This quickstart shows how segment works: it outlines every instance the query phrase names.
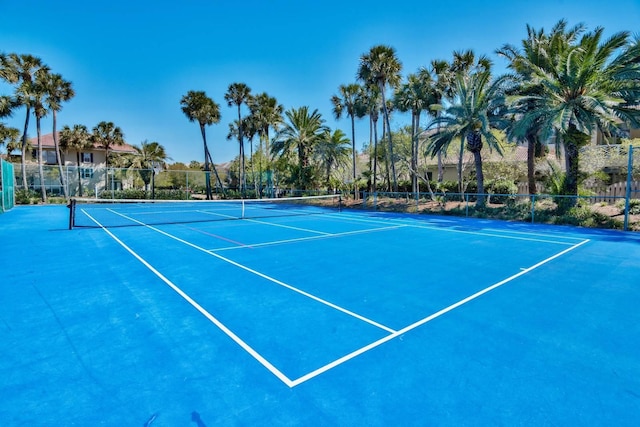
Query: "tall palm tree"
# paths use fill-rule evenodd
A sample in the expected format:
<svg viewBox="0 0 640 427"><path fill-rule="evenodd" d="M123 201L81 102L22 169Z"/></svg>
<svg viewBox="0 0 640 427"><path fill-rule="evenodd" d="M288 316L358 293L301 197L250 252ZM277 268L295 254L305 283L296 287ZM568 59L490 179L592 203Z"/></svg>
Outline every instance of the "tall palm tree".
<svg viewBox="0 0 640 427"><path fill-rule="evenodd" d="M105 166L106 170L105 177L105 190L109 187L108 179L109 173L109 151L115 146L119 146L124 145L124 135L121 129L112 122L101 121L93 129L91 139L93 143L99 146L105 150Z"/></svg>
<svg viewBox="0 0 640 427"><path fill-rule="evenodd" d="M444 105L455 97L455 92L458 87L458 81L461 76L464 79L469 79L478 74L490 73L492 64L491 60L485 55L477 56L473 50L468 50L464 51L454 51L452 60L449 64L439 61L432 62L432 66L438 78L436 86L440 96L440 103ZM459 192L463 192L462 174L464 150L464 140L460 140L457 171ZM436 108L436 120L433 122L438 126L442 123L437 116L442 114L442 109L447 108L446 104L440 108ZM442 152L438 153L439 167L439 176L442 169L441 159Z"/></svg>
<svg viewBox="0 0 640 427"><path fill-rule="evenodd" d="M364 91L362 97L363 108L369 117L370 128L369 155L369 169L370 173L368 189L371 193L377 191L378 135L377 131L378 129L377 123L379 118L379 112L382 110L381 99L378 88L374 86L368 85L364 87Z"/></svg>
<svg viewBox="0 0 640 427"><path fill-rule="evenodd" d="M60 74L49 74L46 83L46 90L47 96L45 100L45 104L48 110L52 112L52 132L56 156L56 160L59 172L61 185L63 189L64 198L68 198L67 186L64 177L62 165L62 159L59 145L57 129L57 114L62 108L62 103L68 101L75 96L75 92L72 87L71 82L64 80Z"/></svg>
<svg viewBox="0 0 640 427"><path fill-rule="evenodd" d="M72 150L76 151L78 182L78 196L82 198L82 179L81 156L81 152L92 147L91 136L86 126L75 124L72 129L68 126L63 127L60 133L60 148L65 151Z"/></svg>
<svg viewBox="0 0 640 427"><path fill-rule="evenodd" d="M23 188L27 189L26 168L26 159L28 143L28 130L31 111L34 106L35 78L36 71L46 66L43 63L41 59L32 55L11 53L0 55L0 74L3 79L14 86L15 90L15 99L20 106L24 106L26 110L25 122L22 136L21 159L21 168Z"/></svg>
<svg viewBox="0 0 640 427"><path fill-rule="evenodd" d="M250 154L249 161L251 169L251 175L253 180L253 184L256 197L259 197L260 193L260 189L258 185L258 182L255 171L254 157L254 153L253 140L258 133L258 129L256 120L253 114L243 118L243 123L242 127L246 138L249 142ZM262 158L258 155L258 159Z"/></svg>
<svg viewBox="0 0 640 427"><path fill-rule="evenodd" d="M394 191L397 193L398 189L393 152L393 145L390 127L389 114L385 94L387 85L395 88L400 82L400 74L402 67L402 63L397 58L395 49L389 46L378 45L371 48L369 52L361 56L360 63L357 73L358 79L368 84L374 85L378 87L382 99L383 113L387 131L388 139L389 155L391 159L391 171L393 178Z"/></svg>
<svg viewBox="0 0 640 427"><path fill-rule="evenodd" d="M244 197L244 195L246 189L245 172L244 136L243 128L242 130L243 122L241 112L241 106L249 101L251 97L251 90L245 83L232 83L229 86L224 98L227 102L229 107L236 106L238 117L237 121L238 129L237 135L239 144L240 178L241 191Z"/></svg>
<svg viewBox="0 0 640 427"><path fill-rule="evenodd" d="M273 154L281 156L293 151L297 153L298 162L297 169L297 180L299 189L306 189L311 179L312 172L310 166L311 155L315 147L323 137L324 133L328 128L324 125L324 121L317 109L309 113L309 107L305 106L297 109L291 109L286 111L285 115L288 120L276 136L271 148Z"/></svg>
<svg viewBox="0 0 640 427"><path fill-rule="evenodd" d="M466 76L459 74L453 87L453 96L450 104L441 117L435 121L433 125L442 125L441 130L434 135L429 144L428 149L433 157L440 150L446 149L450 143L459 138L463 145L466 139L466 148L473 154L475 166L478 191L477 204L481 207L484 203L484 186L481 151L483 147L483 139L487 141L488 145L499 153L501 153L499 141L491 131L492 128L498 128L502 125L501 110L504 100L501 86L501 79L491 83L491 76L489 72L480 72Z"/></svg>
<svg viewBox="0 0 640 427"><path fill-rule="evenodd" d="M541 137L544 141L554 135L557 143L564 147L566 173L564 193L577 196L579 168L579 149L589 143L591 134L599 130L606 136L614 135L624 123L640 126L640 44L637 39L632 41L628 32L619 32L605 40L603 36L604 29L600 27L591 32L585 34L573 43L568 43L562 38L559 43L550 45L545 53L551 59L538 66L528 64L532 69L530 81L522 87L523 95L514 98L512 105L526 111L520 120L521 126L514 132L523 136L534 124L542 129Z"/></svg>
<svg viewBox="0 0 640 427"><path fill-rule="evenodd" d="M210 179L210 170L213 168L214 173L222 192L224 193L224 189L221 182L207 145L205 126L220 122L220 106L207 96L204 91L190 91L183 96L180 102L182 111L187 117L190 122L197 121L200 127L201 133L203 140L205 161L204 167L206 178L206 196L209 201L212 197Z"/></svg>
<svg viewBox="0 0 640 427"><path fill-rule="evenodd" d="M332 169L337 166L345 166L348 162L352 148L349 140L343 132L339 128L332 133L327 129L322 137L318 142L314 151L314 155L321 167L325 173L325 183L328 189L330 188L330 180Z"/></svg>
<svg viewBox="0 0 640 427"><path fill-rule="evenodd" d="M356 158L357 152L355 146L355 117L362 118L365 114L365 110L363 102L363 87L357 84L351 84L347 85L340 85L338 89L339 95L333 95L331 99L333 106L333 112L336 119L340 119L344 112L351 119L352 167L352 177L354 185L354 198L358 194L356 182Z"/></svg>
<svg viewBox="0 0 640 427"><path fill-rule="evenodd" d="M495 53L504 57L509 61L508 67L514 74L510 76L513 86L510 91L513 95L538 95L542 92L537 86L529 84L536 69L544 69L552 67L553 56L549 55L551 50L566 49L576 41L577 37L585 31L584 25L580 24L568 30L566 21L561 20L554 26L549 34L545 33L544 29L536 30L527 24L527 38L522 40L522 48L507 43ZM540 138L543 123L540 117L532 122L524 122L520 120L524 114L536 108L535 102L531 99L528 103L519 102L513 104L511 114L514 119L506 129L509 137L513 139L526 141L527 147L527 171L529 194L536 194L535 165L536 153L541 152L540 146L542 142ZM527 129L522 129L523 123L527 123Z"/></svg>
<svg viewBox="0 0 640 427"><path fill-rule="evenodd" d="M284 107L277 102L276 98L270 96L266 93L261 93L251 98L248 102L252 119L254 122L260 141L260 152L263 152L266 160L267 183L268 195L271 195L272 183L270 182L271 171L270 144L269 131L271 129L277 130L279 126L283 121L283 115ZM262 188L262 163L260 163L259 172L259 187Z"/></svg>
<svg viewBox="0 0 640 427"><path fill-rule="evenodd" d="M410 74L407 78L407 82L398 87L394 95L393 103L399 111L404 112L410 111L412 116L411 131L411 163L412 191L417 193L418 189L418 153L420 121L421 112L437 101L432 78L428 70L422 69L416 74Z"/></svg>
<svg viewBox="0 0 640 427"><path fill-rule="evenodd" d="M433 60L431 63L431 73L434 79L434 95L435 97L434 102L429 108L428 112L432 117L436 119L440 117L443 106L442 103L443 98L449 94L450 90L449 90L452 72L451 74L451 65L445 60ZM437 162L438 168L437 181L442 182L444 178L443 153L444 152L440 151L437 154Z"/></svg>

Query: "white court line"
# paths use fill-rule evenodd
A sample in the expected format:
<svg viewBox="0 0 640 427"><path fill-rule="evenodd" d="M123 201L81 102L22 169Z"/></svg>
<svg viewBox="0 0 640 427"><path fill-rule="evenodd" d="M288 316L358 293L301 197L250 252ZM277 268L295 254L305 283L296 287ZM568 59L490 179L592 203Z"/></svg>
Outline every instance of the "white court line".
<svg viewBox="0 0 640 427"><path fill-rule="evenodd" d="M286 288L327 306L379 328L389 332L395 332L395 330L365 317L356 313L325 300L267 275L259 272L239 263L187 241L152 226L143 223L135 219L114 211L113 213L124 217L172 239L217 258L257 276L261 277L271 282Z"/></svg>
<svg viewBox="0 0 640 427"><path fill-rule="evenodd" d="M587 239L568 248L528 268L459 301L433 314L374 342L342 357L297 379L292 381L292 388L315 377L360 355L374 348L429 322L451 311L521 276L573 250L590 241Z"/></svg>
<svg viewBox="0 0 640 427"><path fill-rule="evenodd" d="M331 233L324 232L305 228L291 226L263 221L258 220L254 219L246 218L245 221L261 224L278 227L300 231L301 231L318 234L327 235L331 235Z"/></svg>
<svg viewBox="0 0 640 427"><path fill-rule="evenodd" d="M373 229L358 230L339 233L325 233L324 235L316 236L311 236L299 238L287 239L276 241L252 244L247 244L240 246L227 247L214 249L209 249L209 251L216 252L249 248L263 247L275 245L305 241L335 238L352 235L360 234L364 234L401 228L409 226L407 225L393 225L395 226L381 227Z"/></svg>
<svg viewBox="0 0 640 427"><path fill-rule="evenodd" d="M289 387L293 387L292 381L273 365L211 314L188 295L145 260L89 214L86 211L82 210L85 214L126 250L151 271L166 284L170 287L191 305L195 308L255 359Z"/></svg>
<svg viewBox="0 0 640 427"><path fill-rule="evenodd" d="M405 221L392 219L390 218L386 220L378 220L354 218L347 215L336 214L332 216L338 216L355 221L362 222L384 223L388 224L389 222L403 224L413 228L432 230L454 233L467 234L489 237L493 237L507 239L527 241L547 243L562 245L572 245L573 243L555 240L550 240L533 238L529 238L500 234L496 234L476 231L458 230L449 228L429 226L420 225L416 225L414 220ZM546 236L542 234L531 234L524 232L517 232L519 234L527 234L537 236L553 238L557 236ZM517 233L509 231L509 233L515 234ZM578 241L579 239L571 238Z"/></svg>

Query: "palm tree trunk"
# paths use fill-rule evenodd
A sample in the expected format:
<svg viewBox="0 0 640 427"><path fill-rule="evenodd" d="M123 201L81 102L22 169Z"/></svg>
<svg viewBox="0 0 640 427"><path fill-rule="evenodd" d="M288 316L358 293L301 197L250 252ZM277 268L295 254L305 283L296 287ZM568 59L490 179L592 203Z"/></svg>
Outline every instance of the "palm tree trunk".
<svg viewBox="0 0 640 427"><path fill-rule="evenodd" d="M26 109L26 115L24 128L22 140L21 159L21 168L23 187L23 189L26 193L28 189L26 175L26 160L27 140L27 136L30 114L30 108L27 104Z"/></svg>
<svg viewBox="0 0 640 427"><path fill-rule="evenodd" d="M211 189L210 176L209 153L206 140L206 134L205 129L203 124L201 124L200 127L203 140L204 152L205 160L204 165L205 179L206 197L207 201L212 199L212 193Z"/></svg>
<svg viewBox="0 0 640 427"><path fill-rule="evenodd" d="M224 186L223 185L220 178L215 165L212 159L211 153L210 152L207 147L206 151L210 166L214 173L214 175L223 195L225 194Z"/></svg>
<svg viewBox="0 0 640 427"><path fill-rule="evenodd" d="M376 193L377 191L377 144L378 140L377 131L377 122L375 121L372 123L374 124L373 128L374 136L374 148L373 169L373 192Z"/></svg>
<svg viewBox="0 0 640 427"><path fill-rule="evenodd" d="M417 113L412 113L412 126L411 163L412 191L416 194L418 190L417 169L417 124L418 120Z"/></svg>
<svg viewBox="0 0 640 427"><path fill-rule="evenodd" d="M370 115L369 117L369 122L370 126L369 139L369 168L368 187L368 191L371 192L373 191L372 187L373 183L373 146L373 121Z"/></svg>
<svg viewBox="0 0 640 427"><path fill-rule="evenodd" d="M444 176L443 159L443 155L441 150L439 150L437 154L437 158L438 172L437 181L442 183ZM440 123L438 123L437 128L437 133L441 132L440 131ZM436 118L440 118L440 112L438 112Z"/></svg>
<svg viewBox="0 0 640 427"><path fill-rule="evenodd" d="M390 166L392 161L391 155L392 157L391 151L387 148L385 159L385 167L386 187L388 192L390 192L394 189L392 187L391 170ZM386 128L386 121L383 120L383 138L385 134L389 132L388 128Z"/></svg>
<svg viewBox="0 0 640 427"><path fill-rule="evenodd" d="M255 195L256 198L259 198L259 193L258 184L255 171L253 155L253 143L251 138L250 141L250 159L251 169L254 187Z"/></svg>
<svg viewBox="0 0 640 427"><path fill-rule="evenodd" d="M63 171L62 162L62 158L57 135L57 114L55 108L53 111L53 135L52 133L56 155L56 160L60 177L60 182L62 187L64 198L67 199L69 198L66 183L65 176Z"/></svg>
<svg viewBox="0 0 640 427"><path fill-rule="evenodd" d="M484 189L484 182L482 164L481 152L482 151L478 150L473 152L474 157L474 161L476 172L476 177L478 190L476 206L484 206L485 202Z"/></svg>
<svg viewBox="0 0 640 427"><path fill-rule="evenodd" d="M354 189L354 199L357 200L358 198L358 190L356 180L356 159L355 136L355 121L353 113L351 116L352 138L352 169L353 173L352 173Z"/></svg>
<svg viewBox="0 0 640 427"><path fill-rule="evenodd" d="M535 148L537 139L535 134L527 134L527 171L528 187L528 191L530 195L536 194L537 192L535 177Z"/></svg>
<svg viewBox="0 0 640 427"><path fill-rule="evenodd" d="M393 178L393 188L394 192L398 192L398 187L397 182L393 149L392 137L390 127L389 115L386 103L384 88L381 84L380 89L382 98L383 112L388 134L388 146L389 144L388 156L390 159L391 171Z"/></svg>
<svg viewBox="0 0 640 427"><path fill-rule="evenodd" d="M41 199L43 203L47 202L45 183L44 177L43 164L43 157L41 139L41 128L40 123L41 121L38 113L36 116L37 144L38 148L38 166L39 176L41 195Z"/></svg>
<svg viewBox="0 0 640 427"><path fill-rule="evenodd" d="M462 172L463 164L464 144L465 140L464 135L462 138L461 136L460 152L458 162L458 171L457 169L458 177L458 183L459 193L462 194L463 192Z"/></svg>
<svg viewBox="0 0 640 427"><path fill-rule="evenodd" d="M564 143L566 173L564 193L567 195L571 195L576 196L578 193L578 157L579 153L577 144L567 139Z"/></svg>

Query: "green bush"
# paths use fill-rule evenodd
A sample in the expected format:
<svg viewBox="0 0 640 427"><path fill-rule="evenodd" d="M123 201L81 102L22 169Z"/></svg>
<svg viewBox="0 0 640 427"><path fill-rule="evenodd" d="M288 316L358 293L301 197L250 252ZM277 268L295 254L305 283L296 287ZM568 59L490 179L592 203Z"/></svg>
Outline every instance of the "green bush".
<svg viewBox="0 0 640 427"><path fill-rule="evenodd" d="M634 215L640 215L640 199L630 199L629 202L629 214ZM620 209L620 214L624 214L626 202L625 200L620 200L616 203L616 207Z"/></svg>
<svg viewBox="0 0 640 427"><path fill-rule="evenodd" d="M492 203L500 203L502 204L515 202L515 196L518 192L518 188L516 184L512 181L500 180L494 181L489 181L484 189L488 193L493 194L490 199Z"/></svg>
<svg viewBox="0 0 640 427"><path fill-rule="evenodd" d="M35 191L31 190L17 189L15 192L15 204L31 204L33 200L36 204L39 196Z"/></svg>

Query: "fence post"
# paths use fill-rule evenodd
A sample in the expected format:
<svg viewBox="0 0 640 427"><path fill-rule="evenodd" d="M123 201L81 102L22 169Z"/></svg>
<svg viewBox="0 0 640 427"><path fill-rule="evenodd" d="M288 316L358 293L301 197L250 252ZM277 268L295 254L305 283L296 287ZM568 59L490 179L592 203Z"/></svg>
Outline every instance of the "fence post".
<svg viewBox="0 0 640 427"><path fill-rule="evenodd" d="M624 230L626 231L628 230L629 208L630 204L631 184L632 175L633 167L633 145L630 145L628 155L628 167L627 182L625 196L625 203L624 226Z"/></svg>

